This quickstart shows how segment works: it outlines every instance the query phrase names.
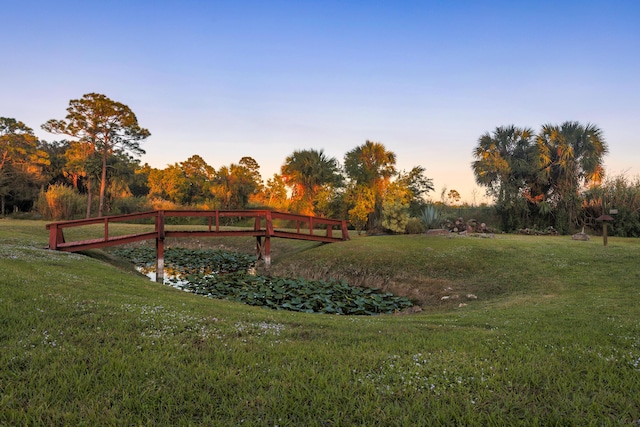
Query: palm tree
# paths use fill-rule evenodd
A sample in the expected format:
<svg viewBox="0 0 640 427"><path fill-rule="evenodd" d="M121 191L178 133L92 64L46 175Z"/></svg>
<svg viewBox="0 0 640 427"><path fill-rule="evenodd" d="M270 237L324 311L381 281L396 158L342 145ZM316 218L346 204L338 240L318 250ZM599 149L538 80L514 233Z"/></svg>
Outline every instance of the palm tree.
<svg viewBox="0 0 640 427"><path fill-rule="evenodd" d="M547 183L549 190L547 196L550 201L557 209L557 228L561 231L569 231L569 227L574 226L581 201L580 191L587 186L599 184L604 177L603 157L609 151L601 130L596 126L592 124L583 125L578 122L568 121L559 126L553 125L544 125L537 139L538 164L542 181Z"/></svg>
<svg viewBox="0 0 640 427"><path fill-rule="evenodd" d="M528 214L526 200L520 195L524 192L531 193L535 187L534 150L534 132L529 128L519 128L511 125L503 127L498 127L491 133L486 133L481 136L473 153L474 160L472 166L476 181L480 185L486 187L488 195L495 197L496 201L496 207L502 219L502 226L506 232L519 226L523 216Z"/></svg>
<svg viewBox="0 0 640 427"><path fill-rule="evenodd" d="M369 214L369 218L367 228L368 232L374 231L381 225L382 209L382 203L385 191L389 185L391 177L396 174L395 164L396 162L396 154L387 150L383 144L367 140L363 145L357 147L345 154L345 172L355 187L359 187L363 186L372 190L375 197L375 203L373 209Z"/></svg>
<svg viewBox="0 0 640 427"><path fill-rule="evenodd" d="M327 157L322 150L316 150L311 149L307 150L294 151L291 155L287 157L281 168L281 172L282 178L286 185L292 189L292 200L295 206L295 210L301 213L308 214L314 214L314 201L320 190L328 186L340 186L342 183L342 177L340 174L340 168L336 159Z"/></svg>

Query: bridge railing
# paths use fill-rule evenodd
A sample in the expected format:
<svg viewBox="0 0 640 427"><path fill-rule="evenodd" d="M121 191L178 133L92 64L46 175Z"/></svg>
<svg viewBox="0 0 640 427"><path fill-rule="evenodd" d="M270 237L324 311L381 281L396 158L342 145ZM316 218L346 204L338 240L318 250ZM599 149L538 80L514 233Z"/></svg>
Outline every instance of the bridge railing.
<svg viewBox="0 0 640 427"><path fill-rule="evenodd" d="M234 211L220 210L157 210L145 212L85 219L55 222L46 225L49 232L49 249L73 252L128 243L137 241L155 239L159 260L164 247L163 240L168 237L254 236L257 240L258 259L264 259L266 264L270 264L270 238L275 237L315 241L327 243L350 239L346 220L324 218L266 210L238 210ZM113 223L145 220L151 219L153 230L130 234L118 235L110 227ZM65 229L84 227L100 225L97 238L67 241L64 233ZM169 218L205 218L206 224L190 227L178 224L166 224ZM225 218L253 219L253 227L231 227L223 225ZM333 235L334 231L339 231L339 237Z"/></svg>

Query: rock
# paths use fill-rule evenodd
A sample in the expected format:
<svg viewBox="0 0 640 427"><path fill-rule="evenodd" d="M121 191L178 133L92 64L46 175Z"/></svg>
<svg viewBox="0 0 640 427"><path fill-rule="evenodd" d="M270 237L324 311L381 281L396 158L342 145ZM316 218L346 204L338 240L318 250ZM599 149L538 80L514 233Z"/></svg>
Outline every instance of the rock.
<svg viewBox="0 0 640 427"><path fill-rule="evenodd" d="M466 295L467 299L474 299L474 300L478 298L476 295L469 293L471 294L468 294Z"/></svg>
<svg viewBox="0 0 640 427"><path fill-rule="evenodd" d="M427 230L426 234L429 235L448 235L449 233L449 231L448 230L440 229L429 229L431 230Z"/></svg>
<svg viewBox="0 0 640 427"><path fill-rule="evenodd" d="M393 314L400 315L411 314L418 313L423 311L421 307L417 305L415 305L413 306L398 312L397 312Z"/></svg>
<svg viewBox="0 0 640 427"><path fill-rule="evenodd" d="M572 239L575 240L585 241L589 241L590 239L589 235L583 232L581 232L573 235L572 234Z"/></svg>

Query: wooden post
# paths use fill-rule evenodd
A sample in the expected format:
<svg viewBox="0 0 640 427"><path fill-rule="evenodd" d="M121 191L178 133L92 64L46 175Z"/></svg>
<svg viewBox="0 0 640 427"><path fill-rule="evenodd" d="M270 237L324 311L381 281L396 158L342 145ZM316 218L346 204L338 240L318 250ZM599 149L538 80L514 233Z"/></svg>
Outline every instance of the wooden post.
<svg viewBox="0 0 640 427"><path fill-rule="evenodd" d="M347 222L346 220L342 220L341 222L342 240L350 240L348 229Z"/></svg>
<svg viewBox="0 0 640 427"><path fill-rule="evenodd" d="M270 248L270 238L274 233L273 223L271 213L271 211L267 211L265 217L265 232L264 253L264 257L265 267L269 269L271 261Z"/></svg>
<svg viewBox="0 0 640 427"><path fill-rule="evenodd" d="M157 234L156 239L156 253L157 257L156 266L156 283L164 283L164 240L165 236L164 227L164 211L160 210L156 219L156 230Z"/></svg>
<svg viewBox="0 0 640 427"><path fill-rule="evenodd" d="M58 229L59 231L57 224L54 223L49 225L49 249L53 250L57 250L58 236Z"/></svg>
<svg viewBox="0 0 640 427"><path fill-rule="evenodd" d="M608 245L607 225L607 221L603 221L603 243L605 247Z"/></svg>
<svg viewBox="0 0 640 427"><path fill-rule="evenodd" d="M270 237L268 234L266 237L265 235L264 250L264 256L265 268L269 268L271 263L270 248Z"/></svg>

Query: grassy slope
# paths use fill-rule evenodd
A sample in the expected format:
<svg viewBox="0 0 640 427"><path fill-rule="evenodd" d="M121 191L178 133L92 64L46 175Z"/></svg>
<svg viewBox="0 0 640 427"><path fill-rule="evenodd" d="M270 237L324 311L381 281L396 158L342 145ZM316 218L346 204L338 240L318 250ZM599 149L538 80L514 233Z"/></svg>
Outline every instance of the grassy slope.
<svg viewBox="0 0 640 427"><path fill-rule="evenodd" d="M274 242L274 272L344 277L360 283L397 289L421 302L424 312L408 316L344 317L273 311L199 297L149 282L139 276L86 256L43 251L47 238L43 222L0 221L0 424L72 424L336 425L550 425L628 425L640 419L640 249L639 240L611 239L607 249L598 241L574 242L569 239L507 236L494 239L430 238L419 236L356 238L349 242L322 246L283 241ZM245 244L228 240L230 246Z"/></svg>

